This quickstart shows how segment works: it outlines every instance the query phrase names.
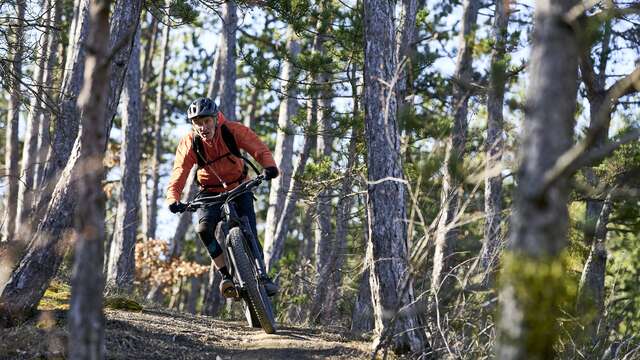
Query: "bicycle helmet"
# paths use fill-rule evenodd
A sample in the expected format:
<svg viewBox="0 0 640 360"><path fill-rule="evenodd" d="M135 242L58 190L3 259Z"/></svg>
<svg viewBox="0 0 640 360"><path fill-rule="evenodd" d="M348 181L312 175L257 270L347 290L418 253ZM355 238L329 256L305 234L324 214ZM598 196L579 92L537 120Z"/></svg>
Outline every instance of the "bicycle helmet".
<svg viewBox="0 0 640 360"><path fill-rule="evenodd" d="M211 116L215 117L218 112L218 108L214 101L210 99L205 97L206 98L200 98L191 103L191 104L188 108L187 115L188 121L198 117L207 116Z"/></svg>

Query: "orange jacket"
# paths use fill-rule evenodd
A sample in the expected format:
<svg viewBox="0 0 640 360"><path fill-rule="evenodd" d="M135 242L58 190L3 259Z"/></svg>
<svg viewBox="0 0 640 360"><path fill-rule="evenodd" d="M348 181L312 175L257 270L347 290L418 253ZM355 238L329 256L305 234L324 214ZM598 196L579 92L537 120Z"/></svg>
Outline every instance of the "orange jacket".
<svg viewBox="0 0 640 360"><path fill-rule="evenodd" d="M268 148L251 129L238 122L229 121L218 111L218 121L213 140L203 141L207 162L228 153L229 150L221 136L220 125L225 124L235 138L238 147L252 156L263 167L276 166L273 156ZM197 158L195 152L192 148L194 132L192 131L182 138L177 148L172 173L168 185L166 199L169 204L179 201L187 179L193 166L197 166ZM230 183L241 177L243 170L243 161L233 156L228 156L198 170L197 175L198 180L203 187L222 185L215 173L227 184L228 188L218 187L208 189L208 191L217 192L227 191L238 186L238 182Z"/></svg>

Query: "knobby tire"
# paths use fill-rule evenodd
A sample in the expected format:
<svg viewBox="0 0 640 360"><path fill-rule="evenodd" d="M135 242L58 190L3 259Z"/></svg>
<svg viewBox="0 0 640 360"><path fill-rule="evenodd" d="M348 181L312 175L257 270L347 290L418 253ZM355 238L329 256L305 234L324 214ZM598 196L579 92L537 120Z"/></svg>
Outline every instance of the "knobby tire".
<svg viewBox="0 0 640 360"><path fill-rule="evenodd" d="M252 307L264 331L268 334L272 334L276 332L275 321L271 307L270 300L267 296L263 288L259 285L253 264L248 255L248 251L245 244L244 236L239 228L237 227L231 229L228 235L231 248L236 264L237 270L245 285L245 289L250 303L248 305Z"/></svg>

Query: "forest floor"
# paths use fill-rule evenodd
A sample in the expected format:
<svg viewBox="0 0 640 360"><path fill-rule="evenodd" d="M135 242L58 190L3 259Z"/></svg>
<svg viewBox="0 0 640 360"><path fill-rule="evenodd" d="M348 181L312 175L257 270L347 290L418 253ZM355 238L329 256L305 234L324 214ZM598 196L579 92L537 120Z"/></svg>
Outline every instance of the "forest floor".
<svg viewBox="0 0 640 360"><path fill-rule="evenodd" d="M370 343L355 339L342 332L328 329L293 326L280 326L277 333L272 335L265 334L261 329L252 329L244 322L216 320L210 317L181 313L161 308L146 308L136 311L105 309L106 331L106 358L111 359L211 359L216 360L267 359L364 359L370 357ZM41 303L39 315L21 326L7 329L0 329L0 359L66 359L67 336L66 323L67 311L64 307L50 310L41 310L49 305ZM49 301L60 294L48 290L45 299Z"/></svg>

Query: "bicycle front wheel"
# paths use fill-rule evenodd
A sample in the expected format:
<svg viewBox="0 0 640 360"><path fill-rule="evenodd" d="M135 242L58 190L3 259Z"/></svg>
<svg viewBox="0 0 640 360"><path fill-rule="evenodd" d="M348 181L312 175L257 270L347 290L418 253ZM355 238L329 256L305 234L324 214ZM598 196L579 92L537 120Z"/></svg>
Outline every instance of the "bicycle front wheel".
<svg viewBox="0 0 640 360"><path fill-rule="evenodd" d="M229 231L228 238L235 261L238 274L244 283L245 291L248 298L248 306L250 306L257 317L260 324L264 331L268 334L272 334L276 332L275 320L270 300L267 295L263 286L257 281L257 273L254 266L254 262L250 259L244 236L240 228L236 227Z"/></svg>

